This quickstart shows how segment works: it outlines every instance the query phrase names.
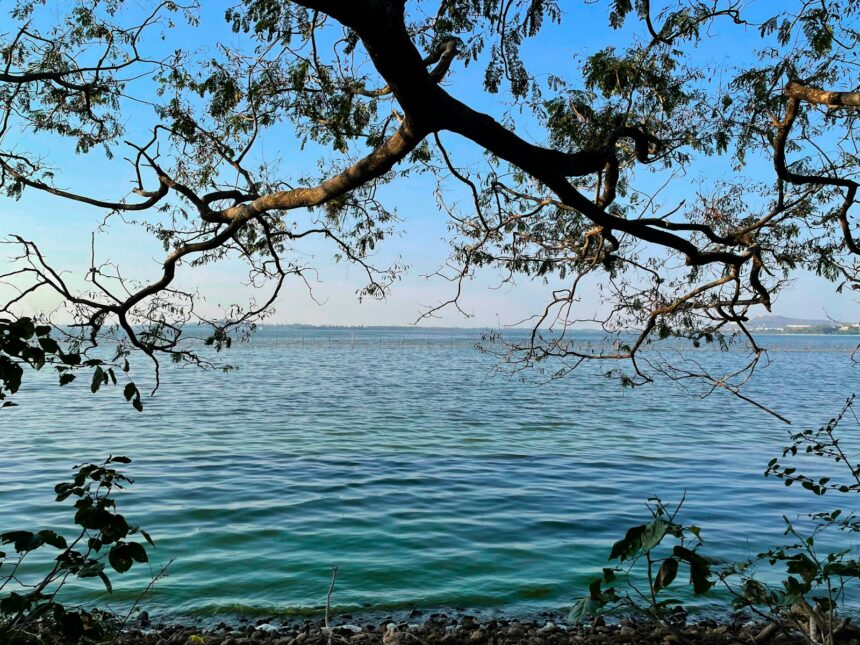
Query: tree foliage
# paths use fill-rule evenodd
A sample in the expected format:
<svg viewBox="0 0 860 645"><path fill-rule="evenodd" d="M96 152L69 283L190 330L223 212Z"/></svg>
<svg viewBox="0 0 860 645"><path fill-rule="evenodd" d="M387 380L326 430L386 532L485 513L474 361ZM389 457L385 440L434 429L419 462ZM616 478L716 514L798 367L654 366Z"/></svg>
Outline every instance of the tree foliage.
<svg viewBox="0 0 860 645"><path fill-rule="evenodd" d="M80 341L74 337L65 341L58 341L51 325L37 324L31 317L20 316L13 318L0 318L0 409L17 405L11 398L21 387L26 367L38 371L50 365L57 374L59 387L75 381L79 370L92 370L90 389L94 394L104 385L110 383L117 385L117 371L129 372L130 366L121 345L111 361L90 357L82 351ZM124 387L124 397L140 412L143 407L140 393L134 382L128 381Z"/></svg>
<svg viewBox="0 0 860 645"><path fill-rule="evenodd" d="M745 324L754 308L768 309L796 270L810 270L848 290L858 289L856 120L860 103L856 54L860 5L854 0L794 1L760 6L735 0L605 0L601 2L542 0L242 0L225 9L226 33L203 51L185 45L182 33L212 25L212 8L170 1L130 5L119 0L66 2L60 15L38 1L13 5L1 39L4 67L0 74L0 186L11 199L33 190L87 204L113 218L140 225L163 243L165 255L157 278L133 280L112 263L93 261L83 288L75 287L40 251L36 241L13 236L14 266L4 278L18 290L4 311L13 316L23 297L44 290L61 297L85 344L109 333L127 350L199 363L202 358L184 341L187 323L209 322L216 347L270 313L285 281L313 271L301 250L310 237L327 241L334 256L362 267L368 282L359 297L384 297L403 266L374 266L371 252L397 227L397 215L379 198L379 187L417 172L433 174L440 210L450 222L452 250L439 275L453 282L451 299L438 307L458 307L462 283L483 267L493 267L510 281L521 275L542 277L555 287L544 311L536 312L529 342L507 346L510 364L528 367L552 358L560 375L591 359L623 361L613 373L632 386L663 377L701 380L737 394L765 353ZM231 257L246 260L252 285L268 288L263 298L203 321L195 292L178 288L177 274ZM68 187L43 150L55 141L68 141L86 163L96 155L127 164L133 188L128 195L104 195L90 186ZM648 346L673 338L689 345L745 343L751 360L741 369L713 375L688 362L674 363ZM583 351L568 333L582 319L577 302L585 279L599 284L607 313L597 320L618 342ZM484 90L502 106L491 117L456 97L465 66L478 66ZM579 18L596 8L603 10L605 46L583 50ZM535 53L545 33L560 24L570 40L569 57L551 61ZM290 153L301 147L300 172L260 149L263 140ZM703 59L701 48L734 48L738 64ZM456 139L471 142L479 161L450 146Z"/></svg>

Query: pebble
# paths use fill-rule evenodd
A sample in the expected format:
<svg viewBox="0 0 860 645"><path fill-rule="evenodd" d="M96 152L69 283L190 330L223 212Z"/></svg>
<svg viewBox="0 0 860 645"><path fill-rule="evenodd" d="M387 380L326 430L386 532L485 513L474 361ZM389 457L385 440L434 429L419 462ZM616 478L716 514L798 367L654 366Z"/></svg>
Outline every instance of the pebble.
<svg viewBox="0 0 860 645"><path fill-rule="evenodd" d="M461 624L464 629L474 629L478 627L476 619L472 616L463 616L461 620Z"/></svg>

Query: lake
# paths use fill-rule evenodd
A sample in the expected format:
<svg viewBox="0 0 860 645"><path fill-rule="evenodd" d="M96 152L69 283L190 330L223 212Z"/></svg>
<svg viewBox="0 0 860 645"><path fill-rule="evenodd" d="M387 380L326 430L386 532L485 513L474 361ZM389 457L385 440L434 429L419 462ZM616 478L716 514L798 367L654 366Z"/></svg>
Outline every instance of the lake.
<svg viewBox="0 0 860 645"><path fill-rule="evenodd" d="M654 494L673 501L687 494L683 517L700 526L710 554L740 559L782 539L782 513L795 514L816 508L814 496L761 476L767 463L786 444L788 425L722 392L704 399L666 383L628 390L589 367L566 378L542 384L494 373L495 358L473 348L481 333L472 330L267 328L223 356L242 368L230 373L164 366L162 388L140 414L123 401L119 387L91 394L84 377L60 392L52 375L30 379L16 399L21 407L4 410L0 470L0 530L52 527L72 516L67 505L53 502L53 484L68 478L74 464L122 453L135 461L126 469L137 483L119 498L119 509L156 539L155 564L175 558L169 574L143 603L152 614L205 617L235 614L258 616L319 614L328 588L331 565L340 566L332 603L339 612L379 612L456 607L526 613L569 606L604 565L612 544L630 525L647 519L643 501ZM761 343L771 350L771 366L758 371L746 393L792 418L794 430L824 424L860 386L850 355L857 337L764 336ZM149 574L143 566L139 574L113 575L116 591L108 600L120 607L137 594ZM739 355L701 349L695 360L713 364L741 360ZM99 584L69 596L86 602L99 597ZM132 363L140 383L149 367L140 355ZM721 604L715 597L699 601L704 608Z"/></svg>

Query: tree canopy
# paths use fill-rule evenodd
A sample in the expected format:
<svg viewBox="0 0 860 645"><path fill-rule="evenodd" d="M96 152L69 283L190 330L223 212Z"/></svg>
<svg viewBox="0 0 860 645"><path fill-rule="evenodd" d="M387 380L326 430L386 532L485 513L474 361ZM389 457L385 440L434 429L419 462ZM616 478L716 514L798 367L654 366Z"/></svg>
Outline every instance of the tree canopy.
<svg viewBox="0 0 860 645"><path fill-rule="evenodd" d="M41 252L38 241L9 232L10 265L2 280L14 289L0 315L14 322L25 300L43 289L57 293L77 326L61 328L85 350L106 333L117 337L122 357L133 350L178 361L203 361L183 337L187 324L210 323L209 343L218 347L272 310L284 282L313 270L300 253L307 238L325 239L333 254L364 269L368 281L360 296L383 298L403 267L373 265L371 253L397 227L397 216L378 194L381 185L426 172L439 183L434 198L452 230L452 249L439 275L451 282L451 299L438 305L457 309L462 284L483 267L564 282L531 321L531 338L506 349L511 364L528 367L552 358L561 375L587 361L604 361L629 386L666 378L699 378L737 394L765 352L745 324L755 308L768 309L796 270L810 270L848 291L860 288L857 215L858 161L855 132L860 96L858 2L854 0L794 0L766 4L731 0L240 0L220 8L232 34L202 51L184 45L181 33L204 27L213 7L192 2L125 3L120 0L75 0L58 7L45 1L12 3L0 40L0 187L10 199L34 190L86 204L148 231L165 246L160 276L147 283L95 257L80 290ZM177 288L176 275L192 267L241 257L265 296L213 320L202 320L194 292ZM83 165L96 156L127 166L132 189L112 196L96 185L68 186L49 151L58 139L73 144ZM751 359L741 369L715 375L644 350L667 338L691 345L745 343ZM597 322L618 339L614 344L583 350L569 332L581 320L577 290L585 278L597 280L609 312ZM578 16L595 5L605 12L606 47L584 50L578 43ZM483 91L498 102L493 116L458 98L465 69L481 69ZM532 46L560 23L570 39L567 56L548 61ZM286 169L271 152L285 141L302 143L301 173ZM712 41L736 54L734 62L706 59L700 49ZM709 168L716 179L691 190L688 172ZM465 141L480 154L457 159Z"/></svg>

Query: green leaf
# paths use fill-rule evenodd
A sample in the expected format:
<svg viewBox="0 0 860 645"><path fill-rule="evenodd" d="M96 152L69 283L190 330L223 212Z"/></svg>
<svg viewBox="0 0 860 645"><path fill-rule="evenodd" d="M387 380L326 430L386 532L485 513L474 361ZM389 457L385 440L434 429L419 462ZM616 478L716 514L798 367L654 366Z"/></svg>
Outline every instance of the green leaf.
<svg viewBox="0 0 860 645"><path fill-rule="evenodd" d="M660 543L668 530L668 524L659 517L648 524L630 528L623 539L617 542L613 546L609 559L618 559L622 561L632 558L641 553L648 552Z"/></svg>
<svg viewBox="0 0 860 645"><path fill-rule="evenodd" d="M137 562L142 563L148 562L148 556L144 548L141 544L133 542L129 542L127 545L129 556Z"/></svg>
<svg viewBox="0 0 860 645"><path fill-rule="evenodd" d="M860 562L853 560L846 562L836 562L826 565L824 568L823 574L827 576L836 575L844 577L852 577L856 578L860 577Z"/></svg>
<svg viewBox="0 0 860 645"><path fill-rule="evenodd" d="M104 381L105 374L101 367L96 367L95 371L94 371L91 383L91 392L96 393L100 388Z"/></svg>
<svg viewBox="0 0 860 645"><path fill-rule="evenodd" d="M817 495L822 495L825 493L825 489L822 488L812 482L808 481L802 481L801 485L804 489L809 490Z"/></svg>
<svg viewBox="0 0 860 645"><path fill-rule="evenodd" d="M19 338L25 340L29 339L36 333L36 328L32 320L27 317L21 317L8 326L10 333Z"/></svg>
<svg viewBox="0 0 860 645"><path fill-rule="evenodd" d="M133 560L128 550L128 545L124 543L121 543L114 546L110 551L108 555L109 562L113 569L120 573L124 573L130 569L133 563Z"/></svg>
<svg viewBox="0 0 860 645"><path fill-rule="evenodd" d="M88 507L84 507L79 509L75 516L75 522L84 528L95 530L102 530L109 522L112 516L106 510Z"/></svg>
<svg viewBox="0 0 860 645"><path fill-rule="evenodd" d="M668 587L675 578L678 570L678 560L671 557L664 560L656 576L654 585L656 590L659 590Z"/></svg>
<svg viewBox="0 0 860 645"><path fill-rule="evenodd" d="M33 550L41 546L44 542L31 532L27 531L14 531L0 534L0 543L5 544L13 543L15 551L20 553Z"/></svg>
<svg viewBox="0 0 860 645"><path fill-rule="evenodd" d="M604 605L601 602L588 597L579 600L571 609L568 615L568 621L574 624L583 623L599 614Z"/></svg>
<svg viewBox="0 0 860 645"><path fill-rule="evenodd" d="M641 540L640 548L643 553L649 551L658 545L666 534L669 527L664 520L657 518L647 525L646 530L643 534Z"/></svg>
<svg viewBox="0 0 860 645"><path fill-rule="evenodd" d="M103 582L108 593L112 593L113 589L112 590L112 585L107 575L102 570L98 575Z"/></svg>
<svg viewBox="0 0 860 645"><path fill-rule="evenodd" d="M56 485L54 490L57 495L56 500L57 502L63 501L69 497L72 493L74 488L73 484L67 483L61 483Z"/></svg>
<svg viewBox="0 0 860 645"><path fill-rule="evenodd" d="M68 548L67 542L64 537L51 530L42 530L36 534L44 543L59 549L64 549Z"/></svg>
<svg viewBox="0 0 860 645"><path fill-rule="evenodd" d="M76 377L74 374L66 372L66 373L61 374L59 378L59 382L60 386L63 386L74 381Z"/></svg>
<svg viewBox="0 0 860 645"><path fill-rule="evenodd" d="M64 364L72 366L76 366L81 364L81 355L77 353L73 352L67 354L62 352L60 356Z"/></svg>
<svg viewBox="0 0 860 645"><path fill-rule="evenodd" d="M104 535L106 541L118 540L129 534L129 525L123 516L119 514L112 515L108 514L109 518L103 531Z"/></svg>
<svg viewBox="0 0 860 645"><path fill-rule="evenodd" d="M53 354L58 354L60 350L58 343L53 339L49 337L42 337L38 339L39 344L44 351Z"/></svg>
<svg viewBox="0 0 860 645"><path fill-rule="evenodd" d="M23 375L23 370L21 366L0 354L0 381L7 390L14 394L20 387Z"/></svg>
<svg viewBox="0 0 860 645"><path fill-rule="evenodd" d="M714 584L710 579L710 564L707 559L695 552L677 544L673 549L673 555L683 561L687 562L690 567L690 580L693 585L695 594L700 595L707 592Z"/></svg>
<svg viewBox="0 0 860 645"><path fill-rule="evenodd" d="M629 528L623 539L614 543L609 558L610 560L619 559L622 561L633 555L638 549L641 544L641 538L647 528L646 524Z"/></svg>

